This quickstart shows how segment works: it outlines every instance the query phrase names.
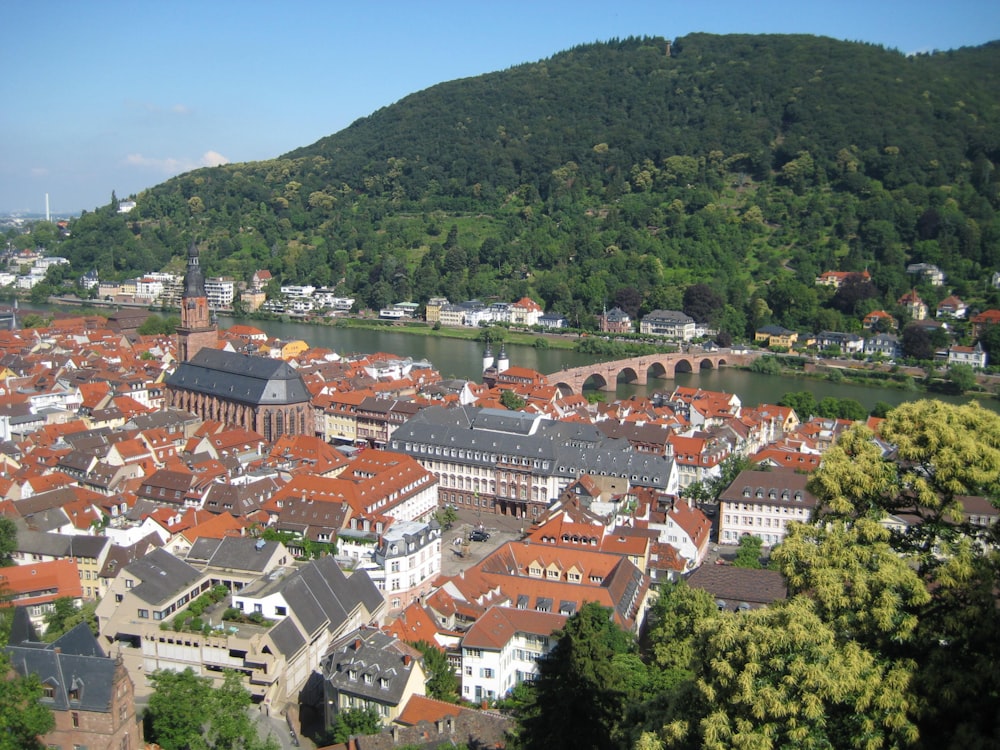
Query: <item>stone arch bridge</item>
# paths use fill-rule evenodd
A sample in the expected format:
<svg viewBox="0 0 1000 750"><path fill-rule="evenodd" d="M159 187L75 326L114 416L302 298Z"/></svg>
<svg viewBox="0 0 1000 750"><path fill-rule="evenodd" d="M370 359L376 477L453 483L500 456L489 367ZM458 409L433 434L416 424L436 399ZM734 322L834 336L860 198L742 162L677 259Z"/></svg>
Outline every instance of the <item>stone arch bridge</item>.
<svg viewBox="0 0 1000 750"><path fill-rule="evenodd" d="M739 354L727 351L703 352L695 351L646 355L562 370L547 376L549 384L559 387L565 394L582 392L585 383L590 380L598 390L614 392L620 379L624 382L637 385L646 385L650 378L671 379L679 372L695 372L705 369L716 369L726 365L747 364L760 355L756 352Z"/></svg>

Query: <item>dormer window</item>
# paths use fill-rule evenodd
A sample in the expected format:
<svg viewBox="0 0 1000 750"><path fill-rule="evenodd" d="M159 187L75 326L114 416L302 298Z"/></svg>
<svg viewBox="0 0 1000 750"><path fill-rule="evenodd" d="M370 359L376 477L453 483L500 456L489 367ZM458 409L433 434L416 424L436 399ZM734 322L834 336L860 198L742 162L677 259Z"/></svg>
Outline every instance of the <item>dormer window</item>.
<svg viewBox="0 0 1000 750"><path fill-rule="evenodd" d="M349 680L353 681L357 681L358 673L356 670L349 670L348 672L348 676Z"/></svg>

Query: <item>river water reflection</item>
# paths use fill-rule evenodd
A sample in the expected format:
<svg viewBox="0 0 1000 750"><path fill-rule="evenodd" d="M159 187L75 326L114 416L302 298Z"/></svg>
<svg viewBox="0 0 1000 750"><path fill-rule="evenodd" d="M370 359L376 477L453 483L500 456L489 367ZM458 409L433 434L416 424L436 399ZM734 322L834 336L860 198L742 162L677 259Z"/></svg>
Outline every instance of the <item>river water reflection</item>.
<svg viewBox="0 0 1000 750"><path fill-rule="evenodd" d="M443 376L481 381L483 345L474 342L408 334L387 330L373 330L271 321L254 321L250 323L280 339L303 339L313 346L330 348L340 354L385 352L430 361ZM619 398L672 389L676 384L738 394L745 405L776 402L785 393L791 391L810 391L818 400L827 397L856 399L868 410L880 401L893 405L928 396L922 393L794 377L758 374L743 370L724 368L696 373L680 373L675 379L657 380L651 378L647 387L619 383L616 393ZM528 346L507 346L510 363L548 374L601 361L598 357L567 350L538 349ZM970 399L940 395L932 396L953 403L962 403ZM998 401L986 400L982 405L998 410ZM235 320L223 318L220 322L225 326L233 324Z"/></svg>

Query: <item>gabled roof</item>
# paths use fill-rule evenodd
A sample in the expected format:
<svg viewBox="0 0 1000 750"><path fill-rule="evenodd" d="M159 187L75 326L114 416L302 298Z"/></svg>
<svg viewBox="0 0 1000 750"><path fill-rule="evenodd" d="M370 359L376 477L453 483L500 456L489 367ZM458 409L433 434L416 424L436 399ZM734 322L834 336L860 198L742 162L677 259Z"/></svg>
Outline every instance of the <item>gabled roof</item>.
<svg viewBox="0 0 1000 750"><path fill-rule="evenodd" d="M554 631L561 629L567 620L567 616L551 612L542 612L533 610L494 606L475 621L466 633L462 641L462 647L492 650L500 650L518 633L546 636L550 636Z"/></svg>
<svg viewBox="0 0 1000 750"><path fill-rule="evenodd" d="M288 364L278 360L206 348L199 350L190 361L182 363L166 380L167 387L190 391L250 405L283 405L309 402L310 394L300 374Z"/></svg>

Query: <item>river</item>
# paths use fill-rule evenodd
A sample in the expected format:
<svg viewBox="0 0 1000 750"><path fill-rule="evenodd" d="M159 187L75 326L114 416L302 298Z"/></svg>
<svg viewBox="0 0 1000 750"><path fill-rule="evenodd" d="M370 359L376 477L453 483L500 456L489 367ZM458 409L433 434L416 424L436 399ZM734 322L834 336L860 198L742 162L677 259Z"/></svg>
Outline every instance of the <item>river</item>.
<svg viewBox="0 0 1000 750"><path fill-rule="evenodd" d="M475 342L402 333L389 330L374 330L272 321L241 321L260 328L272 336L286 340L303 339L313 346L329 348L340 354L385 352L430 361L443 376L481 381L483 345ZM818 400L825 397L850 398L858 401L869 411L879 400L892 405L930 396L922 393L788 376L758 374L734 368L724 368L696 373L681 373L671 380L650 380L646 387L619 382L616 393L621 398L672 389L676 384L737 394L746 406L777 402L784 393L791 391L810 391ZM547 374L600 361L598 357L567 350L507 345L507 351L511 364L525 367ZM970 398L936 395L932 396L951 403L965 403ZM1000 410L1000 402L986 400L982 403L992 409ZM223 317L219 322L226 327L237 321Z"/></svg>

